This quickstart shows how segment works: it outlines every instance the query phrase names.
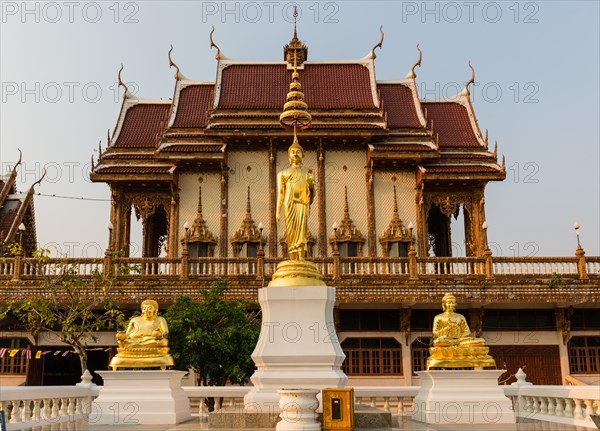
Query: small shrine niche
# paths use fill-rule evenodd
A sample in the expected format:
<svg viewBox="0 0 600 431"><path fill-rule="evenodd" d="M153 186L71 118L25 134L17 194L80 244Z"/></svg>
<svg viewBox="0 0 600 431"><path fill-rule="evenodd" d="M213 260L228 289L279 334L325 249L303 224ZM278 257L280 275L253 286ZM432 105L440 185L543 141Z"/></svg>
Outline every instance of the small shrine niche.
<svg viewBox="0 0 600 431"><path fill-rule="evenodd" d="M217 240L216 239L208 228L202 214L202 186L199 187L198 207L197 214L191 226L187 231L182 243L186 242L189 258L213 257Z"/></svg>
<svg viewBox="0 0 600 431"><path fill-rule="evenodd" d="M379 239L383 252L384 257L407 257L412 239L412 232L404 226L402 221L399 217L396 191L396 187L394 185L394 206L392 218L388 226L384 231L382 236Z"/></svg>
<svg viewBox="0 0 600 431"><path fill-rule="evenodd" d="M334 235L329 238L329 242L332 247L332 250L337 251L341 257L357 257L362 256L365 239L362 233L357 229L349 215L349 211L347 191L347 185L345 188L344 215L342 220L334 231Z"/></svg>
<svg viewBox="0 0 600 431"><path fill-rule="evenodd" d="M263 247L267 242L266 237L262 236L262 230L257 226L252 218L251 212L250 193L250 187L248 187L246 214L241 226L231 237L230 242L232 246L233 255L235 258L240 257L257 257L260 250L264 250Z"/></svg>

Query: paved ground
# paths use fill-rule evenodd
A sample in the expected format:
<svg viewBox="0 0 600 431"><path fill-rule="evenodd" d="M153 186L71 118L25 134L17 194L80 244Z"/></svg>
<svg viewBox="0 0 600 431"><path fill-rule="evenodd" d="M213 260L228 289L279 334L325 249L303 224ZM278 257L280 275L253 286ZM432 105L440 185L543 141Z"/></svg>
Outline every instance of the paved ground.
<svg viewBox="0 0 600 431"><path fill-rule="evenodd" d="M536 422L520 423L513 425L495 425L491 424L485 425L427 425L413 421L409 419L404 419L399 422L396 427L392 428L392 431L579 431L590 430L586 428L543 422ZM144 425L92 425L82 422L31 428L31 431L185 431L208 430L207 423L202 423L196 418L188 422L174 426ZM235 431L222 429L218 431ZM359 428L354 431L361 431ZM370 429L369 431L378 431ZM257 431L260 429L252 429Z"/></svg>

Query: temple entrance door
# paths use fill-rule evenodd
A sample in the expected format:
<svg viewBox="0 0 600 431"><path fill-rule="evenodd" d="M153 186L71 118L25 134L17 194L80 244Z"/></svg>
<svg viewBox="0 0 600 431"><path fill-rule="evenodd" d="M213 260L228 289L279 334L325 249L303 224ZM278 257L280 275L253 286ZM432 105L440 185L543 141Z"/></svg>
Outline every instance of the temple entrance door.
<svg viewBox="0 0 600 431"><path fill-rule="evenodd" d="M434 204L432 205L428 215L427 223L430 245L429 254L438 257L447 257L451 256L451 244L450 223L450 219L442 213L438 206Z"/></svg>

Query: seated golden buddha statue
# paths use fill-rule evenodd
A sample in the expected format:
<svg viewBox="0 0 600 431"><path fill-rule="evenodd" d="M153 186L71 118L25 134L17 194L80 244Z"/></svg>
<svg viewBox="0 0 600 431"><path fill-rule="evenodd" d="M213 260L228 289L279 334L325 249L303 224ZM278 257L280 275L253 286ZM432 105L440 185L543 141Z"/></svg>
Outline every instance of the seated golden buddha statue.
<svg viewBox="0 0 600 431"><path fill-rule="evenodd" d="M427 361L427 370L433 367L438 368L496 367L494 359L488 355L489 349L485 344L485 339L471 337L471 332L464 316L455 312L456 306L456 299L453 294L447 293L442 300L443 313L435 316L433 324L433 340L430 355Z"/></svg>
<svg viewBox="0 0 600 431"><path fill-rule="evenodd" d="M158 303L153 300L144 300L141 305L142 315L131 318L126 331L117 331L118 354L113 357L109 366L114 370L121 368L144 368L159 367L164 370L168 366L174 365L172 358L169 354L168 341L168 327L165 318L158 316Z"/></svg>

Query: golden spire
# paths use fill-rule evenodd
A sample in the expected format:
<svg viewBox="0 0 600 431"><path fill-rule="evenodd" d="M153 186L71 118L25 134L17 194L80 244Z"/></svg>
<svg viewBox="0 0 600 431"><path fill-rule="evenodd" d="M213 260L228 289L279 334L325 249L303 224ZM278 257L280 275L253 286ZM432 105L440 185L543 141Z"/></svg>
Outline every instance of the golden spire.
<svg viewBox="0 0 600 431"><path fill-rule="evenodd" d="M287 95L286 102L279 120L282 126L288 128L294 128L294 137L296 134L296 128L304 129L310 126L312 118L308 110L308 106L304 100L304 95L299 79L299 74L297 68L297 56L295 51L294 54L294 70L292 74L292 81L290 84L290 90Z"/></svg>
<svg viewBox="0 0 600 431"><path fill-rule="evenodd" d="M284 46L284 60L290 64L292 64L294 60L294 53L296 56L296 60L300 66L307 60L308 50L307 46L305 45L298 39L296 27L297 19L298 15L297 6L294 6L294 32L293 37L288 44Z"/></svg>

